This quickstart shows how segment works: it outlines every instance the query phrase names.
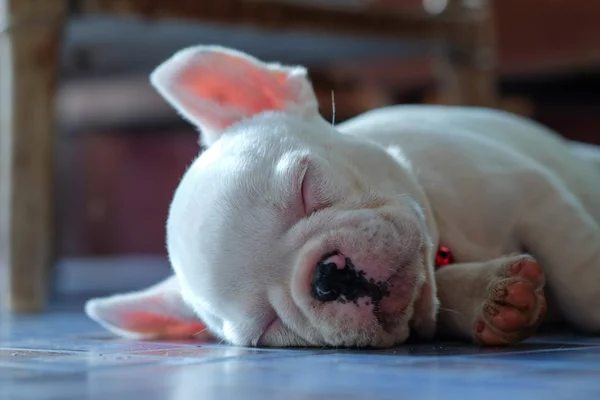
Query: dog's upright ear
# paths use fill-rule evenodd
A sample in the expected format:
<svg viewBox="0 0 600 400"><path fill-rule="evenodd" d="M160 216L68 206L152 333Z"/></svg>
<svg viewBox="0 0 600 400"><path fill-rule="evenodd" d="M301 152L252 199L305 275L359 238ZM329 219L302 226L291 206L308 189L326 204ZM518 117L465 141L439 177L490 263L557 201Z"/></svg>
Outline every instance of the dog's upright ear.
<svg viewBox="0 0 600 400"><path fill-rule="evenodd" d="M86 314L91 318L110 331L121 336L134 339L181 339L210 337L205 326L183 299L177 277L173 276L156 285L141 291L89 300L85 307Z"/></svg>
<svg viewBox="0 0 600 400"><path fill-rule="evenodd" d="M200 128L203 144L209 146L219 139L225 129L235 123L264 111L277 110L302 115L310 115L318 112L318 105L312 86L308 80L306 69L299 66L290 67L274 63L265 63L241 52L216 46L196 46L179 51L155 69L150 78L151 83L164 98L185 118Z"/></svg>

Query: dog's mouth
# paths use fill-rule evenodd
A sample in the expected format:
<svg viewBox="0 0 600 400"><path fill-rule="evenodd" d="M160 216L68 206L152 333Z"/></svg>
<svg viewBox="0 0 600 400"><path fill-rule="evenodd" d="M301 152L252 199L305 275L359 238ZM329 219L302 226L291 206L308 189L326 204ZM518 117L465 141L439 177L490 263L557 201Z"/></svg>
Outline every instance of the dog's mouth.
<svg viewBox="0 0 600 400"><path fill-rule="evenodd" d="M261 334L260 335L255 342L254 345L258 345L258 344L263 342L265 336L271 332L282 328L282 323L280 318L278 314L276 313L275 313L272 319L268 323Z"/></svg>

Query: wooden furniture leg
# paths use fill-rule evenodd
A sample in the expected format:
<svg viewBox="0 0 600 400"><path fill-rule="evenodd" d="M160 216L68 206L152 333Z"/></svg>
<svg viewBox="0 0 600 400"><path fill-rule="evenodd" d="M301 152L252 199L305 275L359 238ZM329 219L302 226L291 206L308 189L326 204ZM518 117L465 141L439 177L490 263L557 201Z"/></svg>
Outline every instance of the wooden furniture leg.
<svg viewBox="0 0 600 400"><path fill-rule="evenodd" d="M11 312L36 312L44 309L49 283L47 278L54 250L53 241L53 199L55 124L54 100L59 48L62 27L67 9L67 0L0 0L0 213L0 282L3 308Z"/></svg>
<svg viewBox="0 0 600 400"><path fill-rule="evenodd" d="M475 106L498 107L499 103L496 85L495 41L492 6L489 0L470 1L468 7L465 0L451 0L445 13L452 17L452 15L466 19L465 23L461 26L442 30L441 45L438 49L437 56L437 70L440 81L441 101L448 104Z"/></svg>

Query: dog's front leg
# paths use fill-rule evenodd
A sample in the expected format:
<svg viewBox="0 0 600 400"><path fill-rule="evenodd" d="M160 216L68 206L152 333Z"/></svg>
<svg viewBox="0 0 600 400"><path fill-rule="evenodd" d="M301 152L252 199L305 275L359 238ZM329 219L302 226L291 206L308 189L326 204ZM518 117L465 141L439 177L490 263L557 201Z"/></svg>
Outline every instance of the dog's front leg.
<svg viewBox="0 0 600 400"><path fill-rule="evenodd" d="M534 259L527 255L510 255L486 262L450 264L435 271L440 308L438 319L438 330L441 334L489 345L494 345L515 343L532 335L545 313L546 304L543 292L544 274Z"/></svg>

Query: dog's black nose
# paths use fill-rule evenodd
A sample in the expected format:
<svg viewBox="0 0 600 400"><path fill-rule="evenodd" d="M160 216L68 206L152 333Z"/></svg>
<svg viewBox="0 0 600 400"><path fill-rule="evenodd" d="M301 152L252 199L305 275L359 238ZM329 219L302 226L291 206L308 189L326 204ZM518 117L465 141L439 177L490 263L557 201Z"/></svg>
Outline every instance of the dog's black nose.
<svg viewBox="0 0 600 400"><path fill-rule="evenodd" d="M362 280L364 280L356 270L353 265L350 259L345 257L337 252L325 254L317 264L315 269L312 274L311 283L311 293L312 297L320 301L327 302L336 300L342 296L347 300L353 301L362 290Z"/></svg>

